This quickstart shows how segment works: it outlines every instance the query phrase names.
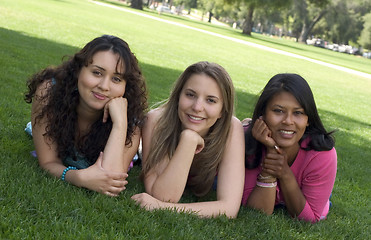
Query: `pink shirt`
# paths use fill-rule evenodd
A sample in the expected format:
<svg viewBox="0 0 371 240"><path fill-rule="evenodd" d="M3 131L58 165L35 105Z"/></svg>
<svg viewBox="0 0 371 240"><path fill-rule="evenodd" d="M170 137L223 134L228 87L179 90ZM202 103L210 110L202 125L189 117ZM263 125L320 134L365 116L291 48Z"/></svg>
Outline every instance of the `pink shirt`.
<svg viewBox="0 0 371 240"><path fill-rule="evenodd" d="M300 149L295 160L290 168L295 176L297 182L306 200L305 206L301 213L296 217L306 221L315 222L320 220L326 218L329 210L329 198L332 191L335 180L337 168L337 156L335 148L333 148L329 151L317 151L313 150L307 151ZM261 170L260 166L254 169L246 169L245 174L245 183L242 204L245 205L249 196L256 184L257 177ZM276 189L276 204L285 204L282 193L280 191L279 180ZM302 146L306 146L309 140L308 138L302 142Z"/></svg>

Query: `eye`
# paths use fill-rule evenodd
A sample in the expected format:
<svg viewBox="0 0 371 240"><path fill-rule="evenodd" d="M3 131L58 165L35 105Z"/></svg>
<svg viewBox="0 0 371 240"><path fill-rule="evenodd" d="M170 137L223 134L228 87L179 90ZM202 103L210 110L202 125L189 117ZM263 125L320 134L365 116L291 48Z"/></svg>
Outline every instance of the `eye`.
<svg viewBox="0 0 371 240"><path fill-rule="evenodd" d="M123 81L123 79L119 77L113 77L112 79L113 81L118 83Z"/></svg>
<svg viewBox="0 0 371 240"><path fill-rule="evenodd" d="M282 113L284 112L280 109L276 108L277 109L273 109L273 112L278 113Z"/></svg>
<svg viewBox="0 0 371 240"><path fill-rule="evenodd" d="M101 76L103 74L101 72L97 70L93 70L92 73L97 76Z"/></svg>
<svg viewBox="0 0 371 240"><path fill-rule="evenodd" d="M304 115L306 114L302 111L295 111L294 114L299 115Z"/></svg>
<svg viewBox="0 0 371 240"><path fill-rule="evenodd" d="M190 92L186 92L185 94L186 96L191 98L195 97L195 94L194 94Z"/></svg>
<svg viewBox="0 0 371 240"><path fill-rule="evenodd" d="M216 100L212 98L208 98L207 101L207 102L212 103L216 103Z"/></svg>

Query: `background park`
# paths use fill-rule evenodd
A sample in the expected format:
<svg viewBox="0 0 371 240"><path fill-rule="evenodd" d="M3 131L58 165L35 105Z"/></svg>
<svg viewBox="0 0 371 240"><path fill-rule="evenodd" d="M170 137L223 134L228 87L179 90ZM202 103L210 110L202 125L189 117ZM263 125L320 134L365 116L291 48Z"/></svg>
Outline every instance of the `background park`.
<svg viewBox="0 0 371 240"><path fill-rule="evenodd" d="M369 239L371 232L370 200L371 142L371 60L361 57L318 48L282 38L276 38L254 33L249 36L242 34L242 30L193 20L182 16L158 13L149 9L136 10L118 1L58 0L0 0L0 157L0 239L254 239ZM129 172L129 183L126 190L116 199L67 184L50 176L39 168L36 159L29 154L34 149L32 141L23 130L30 119L30 105L24 102L23 95L26 90L26 80L34 73L47 66L60 64L64 55L71 55L92 39L103 34L117 35L127 41L138 59L148 85L150 106L166 98L169 94L172 84L188 65L203 60L220 63L231 74L236 90L236 116L240 119L251 116L256 97L269 79L276 73L288 72L301 74L310 84L323 122L328 130L336 129L336 148L338 155L338 172L332 196L332 206L327 220L314 224L292 220L285 210L276 210L272 216L266 216L257 211L241 207L238 218L230 220L225 217L202 219L190 214L167 211L148 212L137 207L129 197L144 190L138 176L141 168L137 166ZM182 199L183 202L200 200L187 193ZM215 196L211 192L204 200L212 200Z"/></svg>

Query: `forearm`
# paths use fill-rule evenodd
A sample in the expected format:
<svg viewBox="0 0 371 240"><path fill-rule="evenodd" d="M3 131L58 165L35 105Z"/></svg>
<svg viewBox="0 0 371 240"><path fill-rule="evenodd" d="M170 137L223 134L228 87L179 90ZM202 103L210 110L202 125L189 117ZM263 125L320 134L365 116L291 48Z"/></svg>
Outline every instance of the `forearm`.
<svg viewBox="0 0 371 240"><path fill-rule="evenodd" d="M152 186L150 194L156 198L165 201L178 202L182 195L187 182L188 177L191 165L192 165L195 150L197 145L195 142L185 139L181 139L173 156L170 160L163 172L157 177Z"/></svg>
<svg viewBox="0 0 371 240"><path fill-rule="evenodd" d="M109 138L105 147L104 152L102 164L103 169L110 171L121 172L127 172L128 167L130 163L130 159L126 157L126 162L124 157L125 149L125 145L127 130L127 126L118 126L114 124L113 125Z"/></svg>
<svg viewBox="0 0 371 240"><path fill-rule="evenodd" d="M183 145L184 146L178 146L177 150L165 169L162 174L158 176L153 185L151 189L151 195L163 201L178 202L182 195L184 191L187 181L190 169L193 159L194 155L192 151L187 150L188 147Z"/></svg>
<svg viewBox="0 0 371 240"><path fill-rule="evenodd" d="M57 178L61 179L63 172L66 168L67 167L62 164L57 162L51 162L40 165L40 166L49 173ZM76 170L70 170L66 172L64 180L74 185L79 187L83 187L84 184L81 182L81 178L79 176L79 172Z"/></svg>
<svg viewBox="0 0 371 240"><path fill-rule="evenodd" d="M280 189L283 195L285 202L286 207L291 216L297 217L303 210L306 203L306 200L298 184L294 175L290 170L286 177L285 176L279 179L280 185Z"/></svg>
<svg viewBox="0 0 371 240"><path fill-rule="evenodd" d="M247 206L256 209L263 211L265 214L270 215L272 214L274 209L276 196L276 187L262 187L256 186L250 194L247 201Z"/></svg>

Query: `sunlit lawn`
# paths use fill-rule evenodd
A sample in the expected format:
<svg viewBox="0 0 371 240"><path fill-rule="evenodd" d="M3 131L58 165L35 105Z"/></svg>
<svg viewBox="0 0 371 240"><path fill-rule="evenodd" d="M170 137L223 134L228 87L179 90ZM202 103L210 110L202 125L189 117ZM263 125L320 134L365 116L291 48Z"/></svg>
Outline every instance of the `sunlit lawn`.
<svg viewBox="0 0 371 240"><path fill-rule="evenodd" d="M104 239L145 238L216 239L367 239L370 235L370 190L368 177L370 173L371 113L370 108L371 80L298 59L261 50L214 36L130 13L98 5L91 1L3 0L0 4L0 63L1 69L0 92L0 153L2 157L0 163L0 239L34 238L39 239L61 238L74 239ZM327 220L313 225L293 220L283 211L279 210L269 217L242 207L237 219L229 220L223 217L212 219L200 219L195 216L164 211L148 212L138 208L130 199L131 195L143 191L143 186L137 178L140 170L137 166L131 173L128 189L118 198L111 198L66 184L45 174L29 154L33 149L32 140L22 131L30 117L30 106L23 101L23 94L26 90L25 80L35 72L51 64L56 65L60 63L63 56L72 54L90 40L103 34L116 35L126 40L138 58L148 84L150 105L168 97L172 83L188 65L201 60L216 62L225 67L232 77L237 93L236 115L241 119L250 116L257 95L271 76L280 72L293 72L302 75L311 85L321 116L327 129L339 129L336 134L338 158L338 172L332 198L333 206ZM181 17L160 15L147 10L142 12L161 19L174 21L190 26L288 51L365 72L371 73L370 60L304 45L286 40L257 35L250 37L243 36L239 31L188 20ZM182 201L198 201L193 196L186 195ZM205 199L213 200L212 194Z"/></svg>

